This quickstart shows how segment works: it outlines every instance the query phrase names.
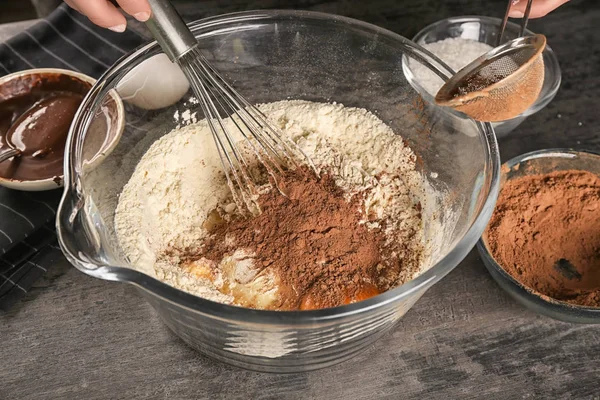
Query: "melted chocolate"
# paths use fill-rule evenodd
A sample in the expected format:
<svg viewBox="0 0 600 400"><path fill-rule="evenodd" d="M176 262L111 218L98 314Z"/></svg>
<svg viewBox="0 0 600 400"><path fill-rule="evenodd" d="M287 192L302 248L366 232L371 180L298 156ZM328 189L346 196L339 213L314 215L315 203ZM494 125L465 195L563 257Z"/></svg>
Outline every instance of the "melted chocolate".
<svg viewBox="0 0 600 400"><path fill-rule="evenodd" d="M63 174L63 157L67 134L74 116L85 95L90 88L89 84L78 79L58 74L44 74L16 78L0 86L0 154L10 148L15 148L21 151L21 155L0 163L0 176L16 180L36 180L52 178Z"/></svg>

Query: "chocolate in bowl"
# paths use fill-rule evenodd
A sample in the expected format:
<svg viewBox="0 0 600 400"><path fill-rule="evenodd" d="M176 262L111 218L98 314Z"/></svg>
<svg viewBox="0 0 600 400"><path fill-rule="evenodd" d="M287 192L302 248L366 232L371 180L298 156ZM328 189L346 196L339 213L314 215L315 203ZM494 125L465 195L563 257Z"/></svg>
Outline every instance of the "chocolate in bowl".
<svg viewBox="0 0 600 400"><path fill-rule="evenodd" d="M63 156L66 139L71 122L84 96L91 89L91 84L71 76L55 73L26 75L10 80L4 85L0 85L0 153L9 148L15 148L21 151L20 155L0 163L0 177L16 180L37 180L58 177L62 175Z"/></svg>
<svg viewBox="0 0 600 400"><path fill-rule="evenodd" d="M95 82L93 78L71 71L55 69L36 69L16 73L0 78L0 154L10 149L17 149L21 151L20 155L0 163L0 185L22 190L49 190L62 186L63 164L65 144L72 121L83 99ZM108 152L106 148L117 139L124 123L124 112L121 100L114 94L105 101L106 115L101 115L91 121L91 135L98 136L89 141L99 145L85 149L89 160L97 160Z"/></svg>

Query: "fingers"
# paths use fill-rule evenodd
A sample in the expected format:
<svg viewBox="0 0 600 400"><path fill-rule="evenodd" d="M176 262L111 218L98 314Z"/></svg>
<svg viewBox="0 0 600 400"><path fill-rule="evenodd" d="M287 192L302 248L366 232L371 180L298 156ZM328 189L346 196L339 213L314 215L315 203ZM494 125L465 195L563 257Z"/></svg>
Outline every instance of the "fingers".
<svg viewBox="0 0 600 400"><path fill-rule="evenodd" d="M530 18L539 18L544 16L550 12L557 8L570 0L534 0L531 7ZM521 18L524 16L527 4L527 0L517 0L518 2L512 6L508 17L517 18Z"/></svg>
<svg viewBox="0 0 600 400"><path fill-rule="evenodd" d="M85 15L95 24L112 30L116 32L121 32L125 31L127 22L124 16L112 3L107 0L64 0L68 5L74 9ZM131 15L139 21L144 22L148 20L151 15L151 11L148 0L118 0L119 6L127 13Z"/></svg>
<svg viewBox="0 0 600 400"><path fill-rule="evenodd" d="M116 32L124 32L127 24L126 20L122 13L112 4L106 0L69 0L67 3L89 18L95 24L109 29Z"/></svg>
<svg viewBox="0 0 600 400"><path fill-rule="evenodd" d="M76 3L75 3L71 0L64 0L67 5L75 10L79 12L81 12L79 8L77 7Z"/></svg>
<svg viewBox="0 0 600 400"><path fill-rule="evenodd" d="M151 9L147 0L118 0L119 5L124 11L138 20L138 21L143 22L147 21L151 15Z"/></svg>

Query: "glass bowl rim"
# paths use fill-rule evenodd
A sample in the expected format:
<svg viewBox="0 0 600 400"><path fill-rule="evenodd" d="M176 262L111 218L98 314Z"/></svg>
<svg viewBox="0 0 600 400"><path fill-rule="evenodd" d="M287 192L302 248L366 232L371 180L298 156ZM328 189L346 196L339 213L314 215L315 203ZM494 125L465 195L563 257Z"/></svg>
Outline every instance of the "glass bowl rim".
<svg viewBox="0 0 600 400"><path fill-rule="evenodd" d="M71 197L82 202L80 187L73 160L78 144L78 133L83 131L88 120L99 101L98 97L107 81L111 80L127 65L143 58L146 53L159 47L155 40L125 55L103 74L85 98L75 117L68 136L65 154L65 187L57 213L56 225L60 247L68 260L78 269L88 275L105 280L127 282L169 303L192 310L197 313L224 320L242 321L251 324L299 325L338 319L371 311L395 302L405 296L441 279L459 263L475 245L491 215L499 191L500 161L497 141L490 123L477 123L480 139L486 153L485 164L489 181L488 194L478 214L462 237L448 253L426 271L407 283L369 299L360 302L333 308L307 311L285 311L257 310L219 303L184 292L132 268L106 265L97 265L81 259L65 245L64 234L61 220L71 220L75 212L68 204ZM437 63L436 58L413 42L391 31L366 22L332 14L309 11L285 10L260 10L231 13L194 21L188 25L195 32L236 22L250 22L254 20L288 19L320 21L362 29L372 35L386 37L403 47L439 74L448 74Z"/></svg>
<svg viewBox="0 0 600 400"><path fill-rule="evenodd" d="M551 83L550 88L546 94L538 98L533 105L521 114L514 118L497 122L502 123L521 118L525 118L538 112L551 102L556 95L560 87L562 80L562 72L556 54L549 44L547 43L545 48L542 54L547 56L552 65L548 68L554 72L554 79ZM502 22L501 18L485 16L471 15L464 15L445 18L428 25L415 34L411 40L416 44L427 34L441 25L451 25L472 22L483 22L500 26ZM519 25L511 21L507 21L507 27L520 29ZM530 35L535 33L526 28L525 34ZM407 64L406 68L414 75ZM407 79L414 79L414 77L407 76Z"/></svg>
<svg viewBox="0 0 600 400"><path fill-rule="evenodd" d="M536 303L557 313L564 314L572 314L573 312L586 313L587 316L600 317L600 307L594 307L582 306L551 298L547 300L538 292L524 285L509 274L495 259L482 235L477 244L477 248L482 258L489 262L486 265L491 265L504 281L518 289L519 297L525 296ZM586 149L562 148L548 148L524 153L514 157L502 164L501 171L510 171L516 166L527 161L540 158L575 158L582 154L586 156L596 157L600 164L600 152ZM501 182L506 173L501 172ZM505 291L508 291L502 285L498 285ZM534 312L539 313L536 309Z"/></svg>

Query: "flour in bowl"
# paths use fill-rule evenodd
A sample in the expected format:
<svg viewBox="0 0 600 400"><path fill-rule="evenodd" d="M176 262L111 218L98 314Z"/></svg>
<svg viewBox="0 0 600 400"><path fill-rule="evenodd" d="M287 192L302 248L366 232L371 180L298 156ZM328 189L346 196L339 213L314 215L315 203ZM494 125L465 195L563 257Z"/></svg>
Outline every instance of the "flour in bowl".
<svg viewBox="0 0 600 400"><path fill-rule="evenodd" d="M177 128L154 143L142 158L120 196L115 216L115 226L120 244L131 265L146 271L150 265L157 279L192 294L219 302L266 309L295 309L306 303L306 293L296 293L297 298L287 304L283 298L297 288L298 281L285 280L290 277L307 280L307 274L289 272L287 267L264 259L270 252L260 248L269 242L253 243L251 225L244 226L230 191L206 121ZM427 268L429 247L423 231L423 209L426 205L427 184L416 168L416 156L398 135L373 114L363 109L303 101L283 101L258 106L262 112L305 152L322 174L322 180L300 176L289 181L296 187L334 195L335 190L322 186L325 179L333 182L349 206L340 200L331 203L332 213L345 211L344 222L348 223L349 214L356 212L356 229L363 233L355 238L346 235L349 245L338 256L314 258L320 272L309 275L316 281L302 282L309 291L327 287L321 272L334 281L339 274L360 286L360 277L344 259L352 260L356 238L369 238L385 254L377 255L369 247L358 262L370 263L366 289L348 296L347 302L358 301L408 281ZM309 254L314 248L305 244L313 238L305 232L320 234L318 243L336 244L345 232L338 230L338 219L332 217L333 225L298 227L291 221L286 233L294 242L283 241L282 252L301 241ZM328 306L346 304L342 293L337 300L325 299L323 294L317 300ZM266 223L277 223L277 219L268 219L269 212L276 218L286 215L272 211L263 211ZM238 225L238 232L246 232L245 239L226 230L229 225ZM216 237L220 241L211 245L219 250L209 254L205 250ZM279 204L279 197L271 196L268 201ZM386 273L387 264L393 265L393 273ZM298 206L306 206L310 201L298 201ZM312 210L304 210L308 216L316 217ZM316 194L307 192L300 200ZM242 242L247 247L236 247Z"/></svg>
<svg viewBox="0 0 600 400"><path fill-rule="evenodd" d="M456 72L494 48L486 43L479 42L475 40L457 37L424 44L422 46L438 57ZM411 60L409 65L415 76L415 80L431 95L434 97L443 84L442 79L431 70L415 60Z"/></svg>

